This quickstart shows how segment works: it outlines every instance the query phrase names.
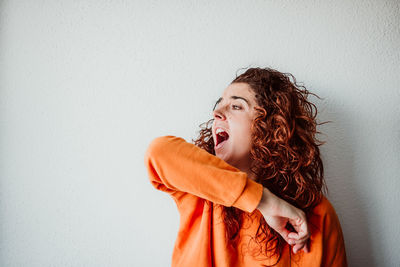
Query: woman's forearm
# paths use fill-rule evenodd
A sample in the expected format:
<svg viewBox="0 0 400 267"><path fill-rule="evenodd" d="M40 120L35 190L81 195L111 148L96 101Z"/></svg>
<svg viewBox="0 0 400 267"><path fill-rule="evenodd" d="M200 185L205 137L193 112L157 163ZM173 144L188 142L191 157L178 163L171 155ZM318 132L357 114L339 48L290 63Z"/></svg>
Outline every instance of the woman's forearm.
<svg viewBox="0 0 400 267"><path fill-rule="evenodd" d="M145 163L148 170L150 180L153 186L157 189L168 192L172 195L177 192L186 192L225 206L233 206L248 212L255 210L260 200L262 193L262 185L248 178L246 173L230 165L221 159L194 145L185 141L183 138L172 136L163 136L154 139L149 146L145 155Z"/></svg>

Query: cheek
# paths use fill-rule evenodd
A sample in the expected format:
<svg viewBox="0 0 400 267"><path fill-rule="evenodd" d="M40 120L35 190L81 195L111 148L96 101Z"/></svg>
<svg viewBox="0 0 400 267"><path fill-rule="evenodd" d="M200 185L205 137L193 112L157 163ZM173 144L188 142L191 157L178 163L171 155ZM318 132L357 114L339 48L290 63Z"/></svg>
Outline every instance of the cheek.
<svg viewBox="0 0 400 267"><path fill-rule="evenodd" d="M240 140L239 140L242 144L247 146L248 143L251 142L251 122L247 121L249 120L244 120L239 122L238 122L235 128L237 135Z"/></svg>
<svg viewBox="0 0 400 267"><path fill-rule="evenodd" d="M252 142L252 135L251 130L252 122L247 120L244 128L246 128L246 129L243 133L244 140L246 140L247 146L248 147L250 147Z"/></svg>

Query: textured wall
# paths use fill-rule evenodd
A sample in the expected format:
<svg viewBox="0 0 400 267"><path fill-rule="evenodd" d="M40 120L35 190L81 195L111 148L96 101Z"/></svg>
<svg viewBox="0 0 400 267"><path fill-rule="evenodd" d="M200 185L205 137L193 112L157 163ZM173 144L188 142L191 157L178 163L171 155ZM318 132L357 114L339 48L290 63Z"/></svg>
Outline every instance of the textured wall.
<svg viewBox="0 0 400 267"><path fill-rule="evenodd" d="M319 121L334 121L320 127L325 145L321 147L331 200L342 223L350 266L399 266L398 241L400 237L398 223L400 219L399 204L400 143L399 108L400 61L399 2L394 1L160 1L10 1L0 1L0 135L1 139L0 172L0 266L169 266L179 220L175 204L169 196L157 191L149 184L143 162L144 151L152 138L166 134L180 135L188 140L196 136L199 124L210 118L213 104L240 67L256 66L269 67L291 73L311 91L324 99L310 98L319 108Z"/></svg>

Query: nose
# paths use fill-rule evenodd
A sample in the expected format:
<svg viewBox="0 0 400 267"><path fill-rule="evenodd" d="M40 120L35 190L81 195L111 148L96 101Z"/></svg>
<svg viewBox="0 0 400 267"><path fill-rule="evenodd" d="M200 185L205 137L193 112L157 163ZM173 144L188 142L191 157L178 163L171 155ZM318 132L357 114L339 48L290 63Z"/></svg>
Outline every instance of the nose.
<svg viewBox="0 0 400 267"><path fill-rule="evenodd" d="M215 120L225 120L226 118L225 114L224 113L221 108L218 108L213 111L213 116Z"/></svg>

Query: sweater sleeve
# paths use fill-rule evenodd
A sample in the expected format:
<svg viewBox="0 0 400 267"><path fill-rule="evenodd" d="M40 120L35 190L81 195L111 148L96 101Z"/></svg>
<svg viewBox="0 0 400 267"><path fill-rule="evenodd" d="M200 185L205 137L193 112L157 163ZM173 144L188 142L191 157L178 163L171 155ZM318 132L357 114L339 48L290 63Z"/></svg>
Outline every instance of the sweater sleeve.
<svg viewBox="0 0 400 267"><path fill-rule="evenodd" d="M154 139L150 144L145 154L145 162L151 184L157 189L168 193L173 196L178 192L183 192L195 195L215 203L230 207L232 206L248 212L253 212L257 207L261 199L263 191L263 186L247 177L247 174L232 166L221 159L196 146L196 145L186 142L183 138L172 136L162 136Z"/></svg>

